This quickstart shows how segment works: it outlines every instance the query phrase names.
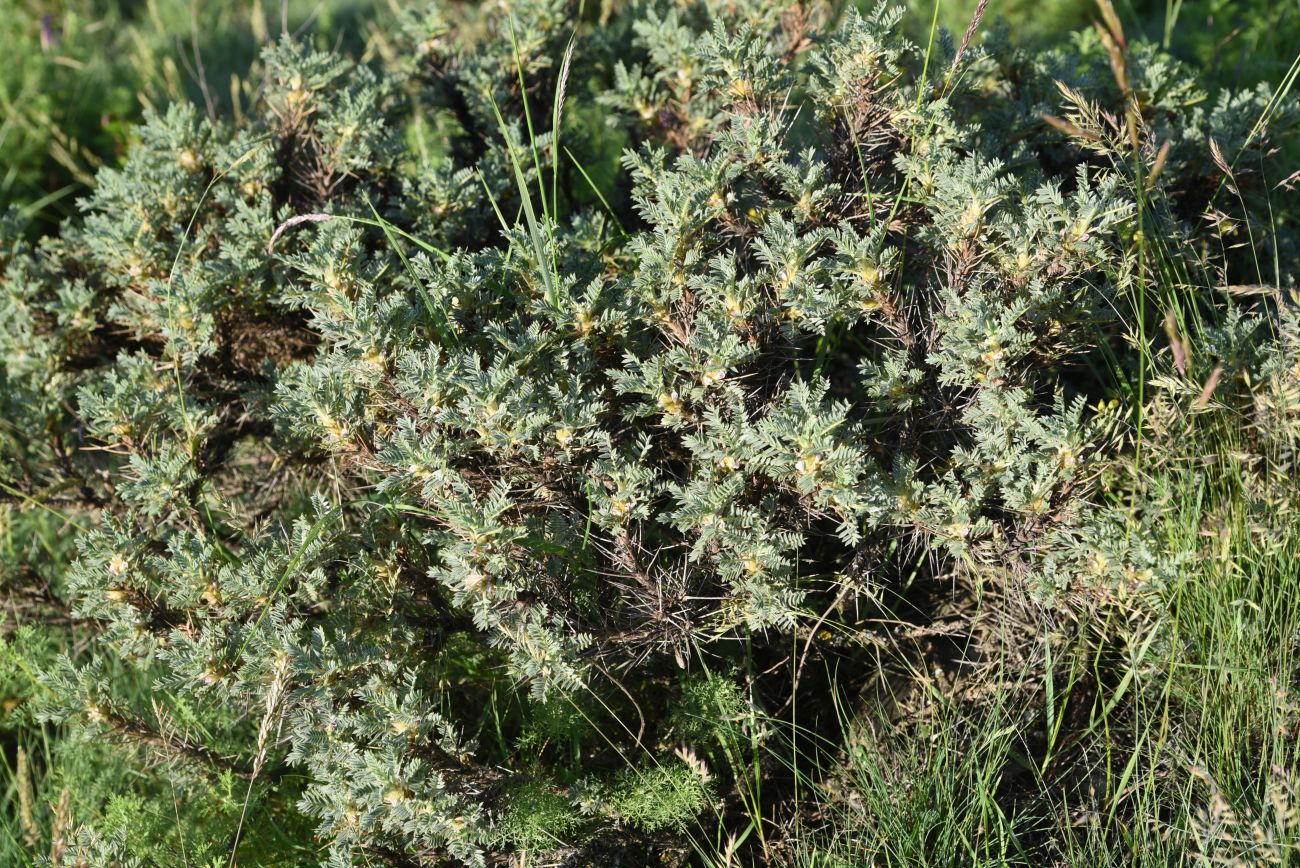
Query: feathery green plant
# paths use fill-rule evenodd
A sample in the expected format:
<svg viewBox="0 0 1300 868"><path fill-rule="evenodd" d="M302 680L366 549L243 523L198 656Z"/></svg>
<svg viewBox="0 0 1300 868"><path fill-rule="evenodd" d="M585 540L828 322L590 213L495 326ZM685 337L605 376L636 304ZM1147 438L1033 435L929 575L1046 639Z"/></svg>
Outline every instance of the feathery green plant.
<svg viewBox="0 0 1300 868"><path fill-rule="evenodd" d="M0 289L0 475L5 505L51 539L46 550L17 552L5 588L21 611L58 613L69 641L13 651L31 714L69 740L40 767L52 782L125 762L135 777L123 792L87 787L57 859L434 864L543 852L581 864L616 851L637 862L680 857L712 836L775 853L774 795L792 789L767 758L778 710L793 708L832 742L846 733L807 664L813 648L843 648L861 679L884 672L861 628L922 586L954 578L1044 611L1083 612L1110 595L1154 593L1153 618L1180 604L1178 566L1149 525L1100 495L1099 484L1135 433L1147 444L1169 415L1149 399L1154 325L1175 300L1206 323L1219 382L1293 389L1288 344L1251 338L1290 316L1282 305L1246 313L1190 294L1192 270L1231 284L1294 280L1290 223L1252 224L1283 176L1272 147L1296 126L1295 109L1265 87L1206 99L1185 67L1112 28L1044 53L933 38L924 52L900 36L901 14L885 7L836 19L762 0L601 6L522 0L504 14L447 3L408 15L373 67L283 39L263 54L257 97L227 122L180 103L149 115L123 168L100 170L83 219L36 243L6 225ZM947 804L985 831L981 842L950 840L952 859L1011 858L1020 823L987 795L1013 746L990 739L955 765L976 790ZM1147 691L1136 666L1120 677L1095 724ZM75 563L44 583L27 573L76 547ZM1123 791L1148 769L1136 748L1115 779ZM1174 647L1163 633L1118 644L1148 654ZM1206 363L1198 356L1161 395L1174 400Z"/></svg>

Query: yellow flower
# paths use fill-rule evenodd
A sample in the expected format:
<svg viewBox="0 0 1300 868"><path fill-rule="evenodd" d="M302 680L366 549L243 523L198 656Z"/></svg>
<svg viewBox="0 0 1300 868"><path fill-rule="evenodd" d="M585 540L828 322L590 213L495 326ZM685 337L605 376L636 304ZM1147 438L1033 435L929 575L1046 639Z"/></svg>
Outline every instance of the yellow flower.
<svg viewBox="0 0 1300 868"><path fill-rule="evenodd" d="M478 570L472 570L467 572L462 580L462 584L466 592L473 593L480 593L490 588L492 583L490 577Z"/></svg>
<svg viewBox="0 0 1300 868"><path fill-rule="evenodd" d="M333 418L329 413L323 410L319 410L316 415L316 419L318 423L327 433L331 438L337 441L341 441L347 439L347 429L346 425Z"/></svg>
<svg viewBox="0 0 1300 868"><path fill-rule="evenodd" d="M795 463L795 470L802 476L815 476L819 471L822 465L822 460L816 453L806 453L799 458Z"/></svg>
<svg viewBox="0 0 1300 868"><path fill-rule="evenodd" d="M661 410L667 415L673 416L682 414L683 409L683 405L677 392L675 390L670 393L663 393L658 396L657 403Z"/></svg>

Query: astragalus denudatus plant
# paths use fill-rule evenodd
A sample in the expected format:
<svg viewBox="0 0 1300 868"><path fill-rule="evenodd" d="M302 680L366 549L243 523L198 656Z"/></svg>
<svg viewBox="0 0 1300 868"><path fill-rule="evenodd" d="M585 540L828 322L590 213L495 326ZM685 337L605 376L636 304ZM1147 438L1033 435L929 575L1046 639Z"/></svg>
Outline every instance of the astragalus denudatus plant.
<svg viewBox="0 0 1300 868"><path fill-rule="evenodd" d="M1143 376L1143 241L1160 232L1174 261L1222 238L1201 219L1227 177L1203 139L1266 161L1270 148L1252 125L1270 94L1226 95L1209 111L1189 74L1151 48L1089 39L1042 56L939 39L923 50L898 36L899 14L883 7L865 15L768 0L587 5L529 0L473 9L437 3L386 39L373 66L283 43L264 54L256 103L228 122L179 104L147 119L123 169L102 171L82 217L33 247L12 231L3 254L0 470L8 510L58 526L76 547L75 566L21 599L34 611L58 610L80 640L29 688L39 715L100 746L91 764L129 763L134 812L85 802L86 823L66 847L90 863L234 858L351 864L482 864L524 851L577 865L617 851L633 865L686 858L701 831L742 829L762 781L780 790L781 770L732 761L772 733L762 718L797 703L813 728L830 655L848 672L873 672L870 622L918 584L955 577L1052 612L1117 586L1159 582L1163 565L1146 540L1125 538L1090 497L1103 459L1128 443L1132 420L1106 402Z"/></svg>

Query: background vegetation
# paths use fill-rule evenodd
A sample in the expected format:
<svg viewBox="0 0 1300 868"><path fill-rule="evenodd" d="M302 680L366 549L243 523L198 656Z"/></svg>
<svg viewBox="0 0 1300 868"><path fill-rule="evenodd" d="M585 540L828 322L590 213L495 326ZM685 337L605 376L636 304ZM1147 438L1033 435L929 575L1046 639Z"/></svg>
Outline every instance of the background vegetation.
<svg viewBox="0 0 1300 868"><path fill-rule="evenodd" d="M995 562L966 563L929 538L888 549L890 581L875 600L844 606L832 592L799 628L755 652L742 632L738 647L681 663L660 647L672 676L629 687L672 683L673 699L640 706L617 677L575 705L533 691L497 650L449 639L438 679L475 697L476 743L502 765L540 756L563 789L534 781L517 765L484 844L520 864L578 864L616 852L596 849L604 817L626 829L625 864L786 865L1293 864L1300 860L1300 539L1295 460L1300 440L1300 324L1294 312L1297 133L1283 122L1294 109L1300 3L1200 1L1104 7L1073 1L974 4L912 2L899 26L919 45L914 64L947 63L975 17L976 71L1016 79L1008 44L1065 67L1082 55L1115 76L1114 57L1165 82L1143 40L1188 64L1145 108L1165 118L1116 201L1135 201L1144 222L1118 230L1105 275L1117 288L1106 325L1076 323L1105 333L1058 381L1101 403L1087 412L1106 428L1076 503L1100 519L1080 527L1084 557L1069 576L1095 571L1096 582L1028 580ZM263 778L237 762L194 773L185 766L270 743L255 718L205 705L183 686L160 692L128 656L100 659L98 677L126 707L149 710L153 729L122 727L113 739L48 711L84 686L60 667L89 660L104 613L78 604L74 562L95 563L95 548L76 549L74 498L22 464L68 460L23 451L29 401L15 387L0 399L6 462L0 470L0 581L7 598L0 686L4 805L0 860L5 864L110 864L317 864L329 812L311 809L311 774L289 763ZM406 32L470 40L492 30L492 11L466 6L449 30L415 28L397 5L357 2L262 4L9 0L0 35L10 61L0 69L0 203L8 209L6 293L29 278L19 245L65 236L50 255L75 260L83 239L59 226L114 218L113 186L95 174L138 155L125 177L154 177L166 153L230 167L241 151L199 125L203 116L253 130L265 80L301 61L262 51L287 32L375 66L398 67L413 54ZM503 99L500 133L488 106L446 106L411 86L395 124L400 140L362 153L366 183L332 198L398 251L397 231L440 249L510 229L509 250L535 251L550 211L524 219L529 183L544 189L551 165L525 166L500 147L498 186L431 174L408 212L383 200L409 165L460 164L468 117L536 161L550 123ZM632 133L572 138L572 177L551 187L554 216L590 211L609 224L580 243L628 270L619 244L654 216L627 196L635 169L616 162ZM1063 162L1109 163L1088 105L1054 95L1053 140ZM510 50L462 76L516 75L519 54L552 52L540 78L556 85L568 30L538 28L552 41ZM310 551L324 514L305 486L293 491L284 532ZM285 263L300 268L356 242L335 221L315 247L286 233ZM576 66L566 110L576 128L629 105L596 104ZM832 330L780 350L816 360L861 352ZM378 864L469 856L400 854L381 843L347 855ZM1264 82L1258 99L1206 121L1219 89L1249 91ZM650 758L620 754L647 719L663 739ZM419 284L438 289L435 267L392 255L377 273L422 269ZM200 403L232 393L214 377L194 389ZM804 691L767 692L768 666ZM196 223L212 249L244 243ZM260 569L289 574L279 551L267 546ZM209 194L182 174L177 189L193 203ZM585 4L579 14L594 25L616 4ZM292 349L302 323L285 320L276 337ZM343 80L321 65L321 92L334 96ZM304 478L340 456L319 447ZM231 177L257 184L265 167L245 165ZM235 507L213 501L217 524L234 523ZM435 224L432 208L475 204ZM264 456L240 454L232 465L262 469ZM260 224L248 229L248 250L266 245ZM1208 129L1247 130L1237 142L1211 136ZM9 354L3 386L26 364ZM1261 117L1279 132L1258 148ZM313 443L341 439L325 420ZM1210 96L1193 100L1177 88L1187 81ZM325 333L346 351L355 334ZM146 108L168 119L143 129ZM168 105L196 106L182 123ZM594 762L601 783L584 791ZM300 392L326 388L302 376Z"/></svg>
<svg viewBox="0 0 1300 868"><path fill-rule="evenodd" d="M145 3L97 0L46 3L39 0L8 0L0 37L12 60L0 74L1 147L7 156L0 203L14 203L48 222L74 212L71 200L85 192L97 167L121 161L142 108L184 98L221 113L231 112L237 92L246 103L259 48L285 30L306 37L319 47L337 45L357 57L378 49L399 6L383 0L288 0L282 3L186 3L151 0ZM1115 6L1131 36L1149 39L1205 72L1202 82L1208 88L1282 80L1293 59L1300 3L1251 0L1123 0ZM1094 5L1086 0L1050 0L1042 4L1008 0L989 4L984 23L986 32L999 20L1019 44L1046 45L1062 42L1097 17ZM947 0L937 4L910 0L906 30L923 45L933 22L962 35L979 4L973 0Z"/></svg>

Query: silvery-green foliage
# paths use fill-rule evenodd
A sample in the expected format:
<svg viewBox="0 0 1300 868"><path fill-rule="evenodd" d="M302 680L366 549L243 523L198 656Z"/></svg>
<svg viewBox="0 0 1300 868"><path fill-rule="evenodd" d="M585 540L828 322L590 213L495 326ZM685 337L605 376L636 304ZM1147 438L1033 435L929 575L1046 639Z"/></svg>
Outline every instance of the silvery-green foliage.
<svg viewBox="0 0 1300 868"><path fill-rule="evenodd" d="M1037 596L1157 568L1152 551L1119 537L1085 500L1117 422L1094 408L1113 385L1098 369L1135 370L1120 316L1134 288L1127 251L1143 207L1124 161L1108 160L1106 61L1091 43L1037 57L972 50L953 68L942 46L927 66L886 7L823 27L770 1L618 4L598 29L585 18L566 61L576 5L534 0L501 17L439 5L408 18L393 65L379 70L283 42L266 53L260 98L240 124L209 120L185 105L149 117L123 169L102 171L83 218L34 247L10 232L2 255L0 403L14 424L0 430L0 474L9 490L76 514L78 559L60 593L91 636L87 650L46 674L45 717L202 776L224 776L309 821L333 862L484 863L487 852L546 837L518 812L537 804L574 843L634 834L647 851L713 803L719 780L671 752L678 673L750 646L789 649L830 605L870 607L927 552L929 569L1009 576ZM1149 48L1134 50L1134 88L1150 94L1139 159L1182 122L1229 147L1259 93L1196 106L1191 80ZM560 761L522 749L521 718L559 702L618 720ZM1183 141L1150 194L1171 237L1195 238L1201 164ZM1102 125L1082 146L1042 122L1044 111ZM113 839L81 835L77 853L110 852ZM143 687L134 698L115 690L110 670ZM612 774L613 755L636 757L636 767ZM1293 426L1294 404L1272 416Z"/></svg>

